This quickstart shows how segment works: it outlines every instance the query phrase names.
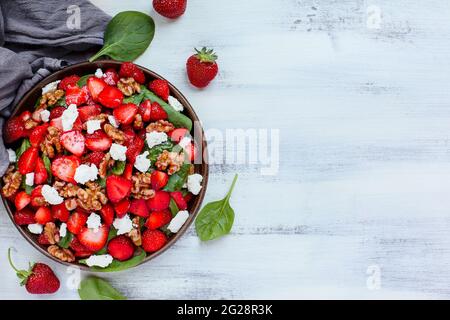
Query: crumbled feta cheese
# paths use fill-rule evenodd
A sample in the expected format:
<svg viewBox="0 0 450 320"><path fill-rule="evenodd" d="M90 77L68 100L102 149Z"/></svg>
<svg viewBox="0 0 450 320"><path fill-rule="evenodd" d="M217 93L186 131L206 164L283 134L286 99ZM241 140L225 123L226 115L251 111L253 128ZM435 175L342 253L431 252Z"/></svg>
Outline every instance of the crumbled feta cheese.
<svg viewBox="0 0 450 320"><path fill-rule="evenodd" d="M185 210L183 211L179 211L173 219L172 219L167 228L169 230L173 233L177 233L181 228L187 220L189 217L189 212Z"/></svg>
<svg viewBox="0 0 450 320"><path fill-rule="evenodd" d="M33 186L34 182L34 176L35 176L34 172L32 172L25 175L25 184L29 186Z"/></svg>
<svg viewBox="0 0 450 320"><path fill-rule="evenodd" d="M45 109L44 109L40 111L40 117L43 122L48 122L49 120L50 115L50 111L49 111Z"/></svg>
<svg viewBox="0 0 450 320"><path fill-rule="evenodd" d="M101 120L89 120L86 122L87 132L88 134L92 134L93 133L97 130L101 129Z"/></svg>
<svg viewBox="0 0 450 320"><path fill-rule="evenodd" d="M101 226L101 218L98 214L94 213L91 213L86 222L88 228L94 230L94 232L97 232Z"/></svg>
<svg viewBox="0 0 450 320"><path fill-rule="evenodd" d="M103 73L102 69L98 68L95 73L95 77L99 78L103 78L104 73Z"/></svg>
<svg viewBox="0 0 450 320"><path fill-rule="evenodd" d="M57 190L51 186L49 185L43 185L42 189L41 191L42 195L47 202L52 205L56 205L61 204L64 200L59 194Z"/></svg>
<svg viewBox="0 0 450 320"><path fill-rule="evenodd" d="M167 134L163 132L158 132L154 131L146 134L146 138L147 144L149 148L153 148L155 146L163 143L167 141L168 139Z"/></svg>
<svg viewBox="0 0 450 320"><path fill-rule="evenodd" d="M86 262L86 263L89 267L96 266L103 268L107 267L108 266L112 263L113 259L113 257L112 256L108 254L103 254L105 255L92 255L84 261Z"/></svg>
<svg viewBox="0 0 450 320"><path fill-rule="evenodd" d="M147 158L150 152L146 151L140 155L137 156L135 162L134 167L138 170L144 173L147 172L151 165L151 161Z"/></svg>
<svg viewBox="0 0 450 320"><path fill-rule="evenodd" d="M67 224L65 223L61 223L59 230L59 233L60 237L65 237L67 234Z"/></svg>
<svg viewBox="0 0 450 320"><path fill-rule="evenodd" d="M130 232L133 228L132 220L130 218L128 214L127 213L124 217L120 218L116 218L113 223L113 225L117 230L117 235L126 234Z"/></svg>
<svg viewBox="0 0 450 320"><path fill-rule="evenodd" d="M108 119L110 123L113 127L118 128L119 126L117 122L117 121L113 115L108 115Z"/></svg>
<svg viewBox="0 0 450 320"><path fill-rule="evenodd" d="M11 163L13 163L17 161L17 157L15 152L11 149L10 148L8 149L7 150L9 161Z"/></svg>
<svg viewBox="0 0 450 320"><path fill-rule="evenodd" d="M182 112L184 109L183 105L179 102L179 100L172 96L169 96L168 100L169 104L170 105L177 111Z"/></svg>
<svg viewBox="0 0 450 320"><path fill-rule="evenodd" d="M43 95L47 93L56 91L60 82L60 80L56 81L55 81L48 84L42 88L42 95Z"/></svg>
<svg viewBox="0 0 450 320"><path fill-rule="evenodd" d="M178 144L184 149L185 149L191 145L192 141L191 137L183 137L179 143Z"/></svg>
<svg viewBox="0 0 450 320"><path fill-rule="evenodd" d="M78 117L78 112L77 107L75 104L71 104L63 113L61 118L62 122L63 131L67 131L72 130L74 122L75 122Z"/></svg>
<svg viewBox="0 0 450 320"><path fill-rule="evenodd" d="M75 172L74 179L77 183L84 184L89 181L95 181L97 178L98 173L98 169L96 165L95 164L91 164L90 166L86 164L81 164L76 170Z"/></svg>
<svg viewBox="0 0 450 320"><path fill-rule="evenodd" d="M109 152L112 158L113 159L119 161L126 161L126 155L127 147L123 146L119 144L113 143L110 148L110 150Z"/></svg>
<svg viewBox="0 0 450 320"><path fill-rule="evenodd" d="M189 175L187 181L187 187L189 191L190 192L195 195L198 195L200 191L202 188L201 183L203 180L203 179L202 175L198 174L191 174L193 175Z"/></svg>
<svg viewBox="0 0 450 320"><path fill-rule="evenodd" d="M28 225L28 229L31 233L36 234L41 234L43 231L43 226L40 224L36 223L34 224L30 224Z"/></svg>

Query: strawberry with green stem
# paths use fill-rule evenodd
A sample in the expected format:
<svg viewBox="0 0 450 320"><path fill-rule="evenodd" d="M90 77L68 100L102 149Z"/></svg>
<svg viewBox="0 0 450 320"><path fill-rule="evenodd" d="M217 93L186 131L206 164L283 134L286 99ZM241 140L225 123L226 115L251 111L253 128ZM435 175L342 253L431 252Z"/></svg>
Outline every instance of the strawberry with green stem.
<svg viewBox="0 0 450 320"><path fill-rule="evenodd" d="M207 86L216 76L218 72L218 65L215 61L219 58L212 49L208 49L204 46L201 50L195 49L196 53L189 58L186 65L188 77L192 85L193 85L199 88L203 88Z"/></svg>

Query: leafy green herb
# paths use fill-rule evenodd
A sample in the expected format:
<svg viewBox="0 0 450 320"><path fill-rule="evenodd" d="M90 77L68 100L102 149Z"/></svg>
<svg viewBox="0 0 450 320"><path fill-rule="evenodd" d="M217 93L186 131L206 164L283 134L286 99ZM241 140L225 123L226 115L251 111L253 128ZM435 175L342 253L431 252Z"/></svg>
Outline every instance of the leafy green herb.
<svg viewBox="0 0 450 320"><path fill-rule="evenodd" d="M77 83L77 86L80 88L84 87L87 83L87 81L89 78L95 76L92 74L87 74L89 75L85 75L80 78Z"/></svg>
<svg viewBox="0 0 450 320"><path fill-rule="evenodd" d="M36 102L34 106L35 109L41 105L41 102L42 96L40 97L36 100Z"/></svg>
<svg viewBox="0 0 450 320"><path fill-rule="evenodd" d="M171 141L167 141L150 149L148 149L149 153L148 159L149 158L152 164L154 164L157 160L158 156L165 150L171 151L173 149L174 145Z"/></svg>
<svg viewBox="0 0 450 320"><path fill-rule="evenodd" d="M16 155L18 161L20 157L31 145L29 139L24 139L23 141L22 139L22 144L20 146L16 151Z"/></svg>
<svg viewBox="0 0 450 320"><path fill-rule="evenodd" d="M186 182L191 168L191 164L183 164L179 171L172 175L170 177L167 184L164 188L164 191L172 192L181 190L183 186Z"/></svg>
<svg viewBox="0 0 450 320"><path fill-rule="evenodd" d="M110 285L109 283L102 279L95 277L89 277L81 281L78 291L81 300L126 300L126 297L124 296Z"/></svg>
<svg viewBox="0 0 450 320"><path fill-rule="evenodd" d="M97 182L101 188L105 188L106 186L106 179L104 178L99 177L97 180Z"/></svg>
<svg viewBox="0 0 450 320"><path fill-rule="evenodd" d="M109 23L104 34L104 46L99 52L89 59L90 63L100 57L105 55L115 60L122 61L132 61L139 57L148 47L153 39L155 31L155 23L151 17L141 12L133 11L127 11L117 14Z"/></svg>
<svg viewBox="0 0 450 320"><path fill-rule="evenodd" d="M230 198L238 177L236 173L232 184L225 198L221 200L208 203L200 212L195 222L196 231L200 239L204 241L212 240L227 234L230 232L234 221L234 212L229 203Z"/></svg>
<svg viewBox="0 0 450 320"><path fill-rule="evenodd" d="M111 169L111 172L115 175L122 175L125 169L126 163L125 161L116 161L114 165Z"/></svg>
<svg viewBox="0 0 450 320"><path fill-rule="evenodd" d="M63 248L68 248L73 238L73 234L68 231L67 231L66 235L58 242L58 245Z"/></svg>
<svg viewBox="0 0 450 320"><path fill-rule="evenodd" d="M123 261L113 260L113 261L109 266L105 268L97 267L93 267L89 268L93 271L102 272L116 272L125 270L136 266L140 263L145 259L146 255L145 251L141 250L140 252L130 259L125 261ZM85 264L85 260L81 260L78 262Z"/></svg>
<svg viewBox="0 0 450 320"><path fill-rule="evenodd" d="M136 105L140 105L143 100L145 96L145 91L141 91L141 93L133 95L129 97L124 98L123 100L123 104L132 103Z"/></svg>
<svg viewBox="0 0 450 320"><path fill-rule="evenodd" d="M33 186L30 186L25 183L26 182L26 178L24 174L22 177L21 188L24 189L27 194L30 195L33 189Z"/></svg>
<svg viewBox="0 0 450 320"><path fill-rule="evenodd" d="M176 203L172 197L170 200L169 208L171 212L173 217L179 212L179 209Z"/></svg>
<svg viewBox="0 0 450 320"><path fill-rule="evenodd" d="M50 159L44 154L42 157L44 164L45 167L47 171L48 175L48 181L51 182L52 178L51 163Z"/></svg>

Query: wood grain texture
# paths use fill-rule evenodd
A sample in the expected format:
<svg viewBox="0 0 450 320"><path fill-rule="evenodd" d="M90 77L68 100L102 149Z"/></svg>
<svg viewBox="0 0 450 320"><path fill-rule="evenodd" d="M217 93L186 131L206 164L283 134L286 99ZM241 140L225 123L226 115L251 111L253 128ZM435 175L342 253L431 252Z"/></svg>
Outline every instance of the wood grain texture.
<svg viewBox="0 0 450 320"><path fill-rule="evenodd" d="M191 101L206 129L249 128L272 128L280 130L280 168L277 176L262 176L257 165L213 165L206 201L218 199L224 195L236 171L240 177L231 201L236 213L235 226L230 236L210 243L200 243L193 228L168 252L136 270L104 276L130 299L291 298L450 298L450 164L449 140L450 128L450 43L450 2L442 0L429 0L425 6L421 1L357 0L295 0L223 1L189 0L187 15L174 22L164 20L151 10L151 1L94 0L96 4L110 14L129 9L144 11L156 18L157 30L152 46L137 62L163 75L175 84ZM47 261L19 236L4 212L0 216L0 268L3 272L0 298L33 298L17 285L14 273L6 267L6 249L11 245L20 250L15 255L18 265L24 265L28 258ZM220 74L207 90L195 90L187 84L184 65L194 46L213 46L219 54ZM66 268L51 263L64 283L58 295L43 298L78 298L76 291L66 287ZM368 290L368 266L378 266L381 271L381 287L377 290ZM367 27L367 7L377 5L381 13L380 29Z"/></svg>

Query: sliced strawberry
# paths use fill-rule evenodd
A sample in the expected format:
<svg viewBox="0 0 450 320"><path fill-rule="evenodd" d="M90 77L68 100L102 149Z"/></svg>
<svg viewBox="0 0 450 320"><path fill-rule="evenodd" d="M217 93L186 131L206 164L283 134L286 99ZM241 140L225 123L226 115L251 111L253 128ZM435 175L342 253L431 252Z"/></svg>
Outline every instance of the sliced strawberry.
<svg viewBox="0 0 450 320"><path fill-rule="evenodd" d="M104 151L109 150L112 144L112 140L108 135L107 137L106 133L100 130L98 130L91 134L86 134L85 141L86 146L89 150L94 151Z"/></svg>
<svg viewBox="0 0 450 320"><path fill-rule="evenodd" d="M198 151L198 149L194 143L190 143L187 147L184 147L184 151L186 156L186 159L191 162L194 162L197 157Z"/></svg>
<svg viewBox="0 0 450 320"><path fill-rule="evenodd" d="M167 101L168 101L168 99L170 92L169 86L167 81L165 80L156 79L149 84L149 89L164 100Z"/></svg>
<svg viewBox="0 0 450 320"><path fill-rule="evenodd" d="M91 251L95 252L101 250L105 245L108 239L109 227L104 225L97 230L92 229L85 227L83 227L77 237L81 244Z"/></svg>
<svg viewBox="0 0 450 320"><path fill-rule="evenodd" d="M135 104L131 103L127 103L129 104L123 104L113 110L113 115L116 120L121 124L124 125L128 125L132 123L136 114L137 114L138 108Z"/></svg>
<svg viewBox="0 0 450 320"><path fill-rule="evenodd" d="M31 195L31 206L36 208L42 206L46 204L46 200L42 195L41 189L42 191L42 185L40 185L38 186L32 190Z"/></svg>
<svg viewBox="0 0 450 320"><path fill-rule="evenodd" d="M42 245L49 245L51 244L46 234L44 233L43 233L38 236L38 243Z"/></svg>
<svg viewBox="0 0 450 320"><path fill-rule="evenodd" d="M100 165L105 156L105 155L103 152L99 151L95 151L88 153L83 159L83 163L95 164L97 167L98 169Z"/></svg>
<svg viewBox="0 0 450 320"><path fill-rule="evenodd" d="M115 259L120 261L124 261L129 259L133 256L135 248L135 247L133 243L130 238L125 236L126 235L120 235L110 240L107 247L108 253Z"/></svg>
<svg viewBox="0 0 450 320"><path fill-rule="evenodd" d="M61 117L54 118L50 120L50 126L54 127L60 130L61 131L63 131L62 121L62 117L60 116Z"/></svg>
<svg viewBox="0 0 450 320"><path fill-rule="evenodd" d="M49 115L50 120L61 117L63 113L66 109L66 108L62 106L58 106L54 108L50 111L50 117Z"/></svg>
<svg viewBox="0 0 450 320"><path fill-rule="evenodd" d="M30 111L25 111L23 112L19 115L19 119L20 118L22 122L24 122L30 119L31 119L32 115Z"/></svg>
<svg viewBox="0 0 450 320"><path fill-rule="evenodd" d="M142 245L143 249L147 252L155 252L162 248L167 243L167 239L166 235L162 232L158 230L145 230L142 235Z"/></svg>
<svg viewBox="0 0 450 320"><path fill-rule="evenodd" d="M133 142L136 136L136 134L134 130L131 126L126 126L122 128L122 132L124 133L125 139L125 146L129 147Z"/></svg>
<svg viewBox="0 0 450 320"><path fill-rule="evenodd" d="M35 221L38 223L43 225L47 223L52 221L53 219L50 208L48 207L43 206L38 209L35 214Z"/></svg>
<svg viewBox="0 0 450 320"><path fill-rule="evenodd" d="M126 156L129 162L134 164L135 161L137 156L140 154L144 146L144 140L139 137L135 137L135 138L131 144L127 146Z"/></svg>
<svg viewBox="0 0 450 320"><path fill-rule="evenodd" d="M83 129L83 124L80 118L78 116L74 123L72 127L72 130L82 131Z"/></svg>
<svg viewBox="0 0 450 320"><path fill-rule="evenodd" d="M97 101L99 95L104 89L107 85L107 83L102 79L100 79L96 77L90 77L87 81L87 87L94 101Z"/></svg>
<svg viewBox="0 0 450 320"><path fill-rule="evenodd" d="M51 209L52 214L53 218L58 220L62 222L67 222L69 218L70 214L69 210L66 208L65 203L60 203L62 204L52 206Z"/></svg>
<svg viewBox="0 0 450 320"><path fill-rule="evenodd" d="M30 140L30 144L35 147L39 147L44 138L47 133L47 131L49 124L44 124L34 128L31 132L29 139Z"/></svg>
<svg viewBox="0 0 450 320"><path fill-rule="evenodd" d="M67 106L68 105L74 104L78 106L79 106L87 102L88 98L88 95L86 91L81 88L77 86L69 86L66 90L66 95L65 97Z"/></svg>
<svg viewBox="0 0 450 320"><path fill-rule="evenodd" d="M77 257L81 258L88 257L93 254L93 252L89 250L83 245L80 242L77 237L73 237L69 245L72 250L74 251L74 255Z"/></svg>
<svg viewBox="0 0 450 320"><path fill-rule="evenodd" d="M123 199L113 206L118 218L123 218L127 213L130 208L130 202L127 198Z"/></svg>
<svg viewBox="0 0 450 320"><path fill-rule="evenodd" d="M165 210L161 211L156 211L152 212L148 218L145 223L145 227L146 227L151 230L155 230L162 227L166 225L171 221L173 216L169 210Z"/></svg>
<svg viewBox="0 0 450 320"><path fill-rule="evenodd" d="M34 171L34 184L37 185L43 184L47 182L48 177L48 173L42 158L38 157Z"/></svg>
<svg viewBox="0 0 450 320"><path fill-rule="evenodd" d="M171 192L170 195L177 205L177 207L181 210L186 210L187 208L187 204L183 196L182 192L178 191L174 191L176 192Z"/></svg>
<svg viewBox="0 0 450 320"><path fill-rule="evenodd" d="M21 191L15 197L14 203L15 203L16 210L19 211L25 208L31 201L31 196L26 193L27 192Z"/></svg>
<svg viewBox="0 0 450 320"><path fill-rule="evenodd" d="M119 75L118 74L115 69L111 68L105 71L103 75L103 79L108 85L112 86L116 86L120 79Z"/></svg>
<svg viewBox="0 0 450 320"><path fill-rule="evenodd" d="M168 182L169 178L167 173L160 171L156 170L152 172L151 177L151 182L152 188L156 191L162 189Z"/></svg>
<svg viewBox="0 0 450 320"><path fill-rule="evenodd" d="M83 123L89 120L89 119L98 115L101 114L101 106L96 104L92 104L94 105L88 105L78 108L79 116L80 119Z"/></svg>
<svg viewBox="0 0 450 320"><path fill-rule="evenodd" d="M146 80L145 78L145 74L143 72L138 66L131 62L123 62L121 66L119 73L120 77L125 78L130 78L128 77L134 78L135 81L141 84L144 84Z"/></svg>
<svg viewBox="0 0 450 320"><path fill-rule="evenodd" d="M185 202L188 203L190 202L193 197L193 194L191 193L187 193L184 197Z"/></svg>
<svg viewBox="0 0 450 320"><path fill-rule="evenodd" d="M126 179L130 180L133 174L133 164L131 163L127 163L125 167L124 172L122 176Z"/></svg>
<svg viewBox="0 0 450 320"><path fill-rule="evenodd" d="M147 200L147 204L148 208L152 211L160 211L165 210L169 208L170 200L170 195L168 192L162 191L156 191L155 196L152 198Z"/></svg>
<svg viewBox="0 0 450 320"><path fill-rule="evenodd" d="M141 217L145 218L149 216L149 210L147 206L146 201L143 199L133 199L131 202L130 209L129 207L129 212Z"/></svg>
<svg viewBox="0 0 450 320"><path fill-rule="evenodd" d="M98 99L99 102L104 106L109 108L113 108L113 109L121 105L124 97L122 92L117 88L112 86L106 86L103 91L99 94Z"/></svg>
<svg viewBox="0 0 450 320"><path fill-rule="evenodd" d="M14 214L14 220L17 225L25 225L32 224L36 223L35 216L34 212L30 209L29 208L25 208L21 210L20 210L15 213Z"/></svg>
<svg viewBox="0 0 450 320"><path fill-rule="evenodd" d="M77 156L81 156L84 153L85 149L85 138L81 132L82 131L72 130L73 131L68 131L60 135L60 141L64 148L73 154Z"/></svg>
<svg viewBox="0 0 450 320"><path fill-rule="evenodd" d="M107 204L103 205L100 211L101 217L102 215L102 220L105 225L109 226L113 223L115 215L115 213L113 208L108 202Z"/></svg>
<svg viewBox="0 0 450 320"><path fill-rule="evenodd" d="M11 143L20 139L21 138L25 137L27 133L25 128L24 123L19 117L13 117L8 120L5 125L3 133L4 134L4 138L6 143Z"/></svg>
<svg viewBox="0 0 450 320"><path fill-rule="evenodd" d="M143 121L145 122L149 122L151 119L151 101L147 99L148 100L145 100L140 104L139 109L138 111L141 116Z"/></svg>
<svg viewBox="0 0 450 320"><path fill-rule="evenodd" d="M75 210L70 216L67 221L67 229L73 234L78 234L85 225L88 218L88 215L79 210Z"/></svg>
<svg viewBox="0 0 450 320"><path fill-rule="evenodd" d="M38 156L39 150L37 147L29 147L20 157L18 161L18 166L19 172L23 175L33 172L35 168Z"/></svg>
<svg viewBox="0 0 450 320"><path fill-rule="evenodd" d="M190 134L188 129L184 128L179 128L174 130L170 133L170 137L173 142L178 143L185 137L190 137Z"/></svg>
<svg viewBox="0 0 450 320"><path fill-rule="evenodd" d="M106 189L108 198L111 202L116 203L129 196L131 189L131 185L132 187L131 181L119 176L112 175L107 178L106 183Z"/></svg>
<svg viewBox="0 0 450 320"><path fill-rule="evenodd" d="M58 86L59 89L66 91L69 87L74 86L76 86L78 81L80 80L80 77L77 75L72 75L62 79Z"/></svg>
<svg viewBox="0 0 450 320"><path fill-rule="evenodd" d="M82 87L82 91L84 91L86 93L87 97L87 99L85 103L83 103L87 105L91 105L95 104L95 102L93 98L90 93L88 88L86 84L85 86Z"/></svg>
<svg viewBox="0 0 450 320"><path fill-rule="evenodd" d="M61 180L72 183L77 183L74 180L75 171L81 163L80 159L78 157L71 155L73 156L61 156L53 160L51 167L52 173L53 175Z"/></svg>
<svg viewBox="0 0 450 320"><path fill-rule="evenodd" d="M157 102L153 102L151 105L151 117L150 115L151 121L153 121L164 120L168 118L168 116L166 112Z"/></svg>

